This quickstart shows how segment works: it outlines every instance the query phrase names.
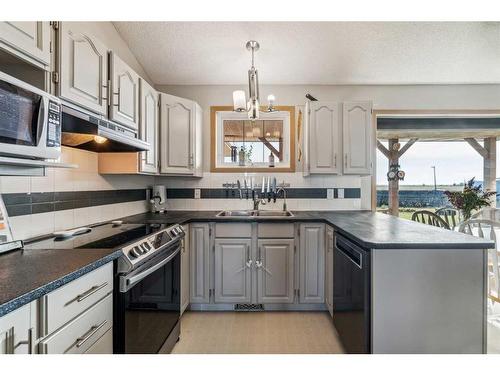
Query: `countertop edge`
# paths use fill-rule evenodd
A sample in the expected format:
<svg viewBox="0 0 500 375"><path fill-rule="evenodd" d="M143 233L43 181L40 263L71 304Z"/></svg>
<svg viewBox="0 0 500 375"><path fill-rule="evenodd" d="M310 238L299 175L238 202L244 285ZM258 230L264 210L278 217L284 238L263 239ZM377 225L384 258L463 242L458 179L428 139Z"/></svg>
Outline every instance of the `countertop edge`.
<svg viewBox="0 0 500 375"><path fill-rule="evenodd" d="M120 257L122 254L121 249L94 261L80 268L33 290L0 305L0 317L1 317L29 303L78 278Z"/></svg>

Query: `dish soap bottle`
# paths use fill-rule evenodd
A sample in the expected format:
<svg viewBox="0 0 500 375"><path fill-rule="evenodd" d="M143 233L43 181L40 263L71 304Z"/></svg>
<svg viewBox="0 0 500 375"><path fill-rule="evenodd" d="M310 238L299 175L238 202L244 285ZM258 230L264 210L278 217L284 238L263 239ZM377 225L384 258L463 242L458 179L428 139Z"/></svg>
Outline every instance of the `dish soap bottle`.
<svg viewBox="0 0 500 375"><path fill-rule="evenodd" d="M275 167L275 158L273 153L271 152L269 156L269 167Z"/></svg>

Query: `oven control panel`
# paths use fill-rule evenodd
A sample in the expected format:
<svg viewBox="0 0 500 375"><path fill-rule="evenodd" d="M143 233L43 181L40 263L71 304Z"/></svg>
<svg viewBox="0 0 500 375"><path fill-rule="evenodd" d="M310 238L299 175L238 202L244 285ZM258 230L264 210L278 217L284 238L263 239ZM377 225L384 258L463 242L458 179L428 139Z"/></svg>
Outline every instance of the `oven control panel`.
<svg viewBox="0 0 500 375"><path fill-rule="evenodd" d="M165 246L181 240L184 236L184 232L178 224L159 231L151 235L125 247L122 249L124 256L120 258L119 263L118 261L119 268L118 272L128 272L136 266L165 248Z"/></svg>
<svg viewBox="0 0 500 375"><path fill-rule="evenodd" d="M48 111L47 128L47 147L61 147L61 105L53 101L49 101Z"/></svg>

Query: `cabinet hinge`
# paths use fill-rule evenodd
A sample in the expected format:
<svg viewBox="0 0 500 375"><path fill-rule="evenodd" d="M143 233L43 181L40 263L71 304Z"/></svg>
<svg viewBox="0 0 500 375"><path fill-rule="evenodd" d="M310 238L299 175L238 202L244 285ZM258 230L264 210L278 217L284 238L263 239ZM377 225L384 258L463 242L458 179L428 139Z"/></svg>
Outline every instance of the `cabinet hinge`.
<svg viewBox="0 0 500 375"><path fill-rule="evenodd" d="M59 73L55 71L53 72L52 73L52 79L53 83L59 83Z"/></svg>
<svg viewBox="0 0 500 375"><path fill-rule="evenodd" d="M54 30L58 30L59 28L59 21L51 21L50 23L52 27Z"/></svg>

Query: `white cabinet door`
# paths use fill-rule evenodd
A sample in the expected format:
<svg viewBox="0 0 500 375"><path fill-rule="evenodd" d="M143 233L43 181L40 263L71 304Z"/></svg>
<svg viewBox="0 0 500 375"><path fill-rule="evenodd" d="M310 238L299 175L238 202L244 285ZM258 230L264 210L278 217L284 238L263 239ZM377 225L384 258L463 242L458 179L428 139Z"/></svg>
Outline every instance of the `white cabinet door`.
<svg viewBox="0 0 500 375"><path fill-rule="evenodd" d="M140 128L139 130L140 138L150 144L151 149L141 153L141 172L152 173L156 174L159 170L159 154L158 150L159 136L159 96L155 89L148 84L145 80L140 79Z"/></svg>
<svg viewBox="0 0 500 375"><path fill-rule="evenodd" d="M311 174L316 173L322 173L335 174L339 172L341 161L341 154L340 150L341 144L341 138L339 122L339 105L335 102L311 102L309 106L310 108L309 119L307 128L309 133L308 139L309 143L308 149L309 155L309 171Z"/></svg>
<svg viewBox="0 0 500 375"><path fill-rule="evenodd" d="M7 314L0 318L0 354L25 354L32 353L32 338L33 330L31 330L31 307L29 303Z"/></svg>
<svg viewBox="0 0 500 375"><path fill-rule="evenodd" d="M181 253L181 316L188 306L190 301L190 242L189 227L184 225L184 232L187 233L183 240L182 248Z"/></svg>
<svg viewBox="0 0 500 375"><path fill-rule="evenodd" d="M164 174L180 174L193 175L195 172L195 139L196 103L190 100L185 99L161 93L161 136L160 149L161 165L160 172ZM199 141L201 143L201 136Z"/></svg>
<svg viewBox="0 0 500 375"><path fill-rule="evenodd" d="M250 303L251 299L251 260L250 256L251 246L251 239L215 239L215 289L214 293L215 303Z"/></svg>
<svg viewBox="0 0 500 375"><path fill-rule="evenodd" d="M257 299L258 303L294 303L294 239L260 239L258 242L257 263L257 282Z"/></svg>
<svg viewBox="0 0 500 375"><path fill-rule="evenodd" d="M133 129L138 129L139 125L139 75L134 71L122 60L114 53L110 52L109 56L110 60L111 100L109 118L114 121L118 122Z"/></svg>
<svg viewBox="0 0 500 375"><path fill-rule="evenodd" d="M302 303L324 303L324 289L325 279L324 275L325 261L325 243L324 224L310 223L300 225L300 273L299 277L300 281L299 300Z"/></svg>
<svg viewBox="0 0 500 375"><path fill-rule="evenodd" d="M334 235L332 227L327 227L326 232L326 261L325 270L326 274L325 279L325 302L331 316L333 317L333 253Z"/></svg>
<svg viewBox="0 0 500 375"><path fill-rule="evenodd" d="M372 168L372 152L374 145L374 131L371 120L372 106L371 102L365 102L358 101L354 102L347 102L343 103L343 130L344 174L371 174Z"/></svg>
<svg viewBox="0 0 500 375"><path fill-rule="evenodd" d="M209 259L210 245L209 224L203 223L195 223L190 225L190 261L191 265L190 270L190 299L191 303L210 303L209 288L210 288L209 281L210 260Z"/></svg>
<svg viewBox="0 0 500 375"><path fill-rule="evenodd" d="M5 48L19 57L28 60L44 67L48 68L50 64L50 25L48 21L39 21L7 22L0 22L0 41Z"/></svg>
<svg viewBox="0 0 500 375"><path fill-rule="evenodd" d="M77 29L71 24L66 22L62 22L59 31L59 55L58 68L59 74L58 95L63 98L96 113L107 116L108 102L107 76L108 56L107 48L96 38L83 31Z"/></svg>

